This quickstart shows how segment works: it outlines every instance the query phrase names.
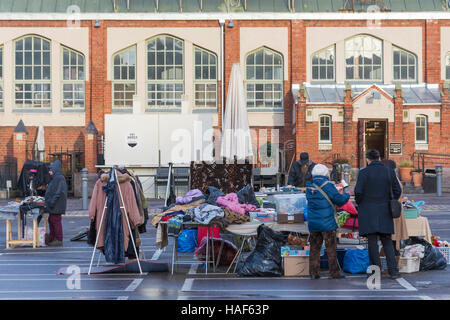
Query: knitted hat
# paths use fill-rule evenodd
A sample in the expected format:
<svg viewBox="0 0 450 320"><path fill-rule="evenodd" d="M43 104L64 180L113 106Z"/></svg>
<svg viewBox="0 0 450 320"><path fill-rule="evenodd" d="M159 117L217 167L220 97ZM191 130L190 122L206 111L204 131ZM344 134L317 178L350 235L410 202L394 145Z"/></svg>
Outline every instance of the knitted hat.
<svg viewBox="0 0 450 320"><path fill-rule="evenodd" d="M316 164L313 169L312 172L312 176L327 176L329 175L329 171L327 167L325 165L321 164Z"/></svg>

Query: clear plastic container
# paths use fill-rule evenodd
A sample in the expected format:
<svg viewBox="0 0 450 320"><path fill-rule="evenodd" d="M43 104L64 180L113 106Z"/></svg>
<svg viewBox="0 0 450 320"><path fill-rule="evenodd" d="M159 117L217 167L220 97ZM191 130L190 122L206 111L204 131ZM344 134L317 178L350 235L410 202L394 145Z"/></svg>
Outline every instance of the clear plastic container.
<svg viewBox="0 0 450 320"><path fill-rule="evenodd" d="M274 195L274 198L276 206L276 210L278 214L297 214L304 213L304 210L307 203L306 194L302 193L297 194L279 195Z"/></svg>

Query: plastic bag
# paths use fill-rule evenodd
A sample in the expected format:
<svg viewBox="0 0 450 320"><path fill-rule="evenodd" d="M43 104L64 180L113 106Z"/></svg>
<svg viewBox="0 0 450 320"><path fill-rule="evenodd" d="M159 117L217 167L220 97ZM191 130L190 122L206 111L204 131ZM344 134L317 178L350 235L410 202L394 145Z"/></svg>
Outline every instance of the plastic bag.
<svg viewBox="0 0 450 320"><path fill-rule="evenodd" d="M45 244L45 227L39 227L38 230L39 246L43 247L48 245ZM25 226L24 233L25 239L23 240L33 240L33 228L29 227L30 226Z"/></svg>
<svg viewBox="0 0 450 320"><path fill-rule="evenodd" d="M445 258L439 250L438 248L434 248L430 243L425 240L416 238L411 238L405 242L408 245L420 244L424 246L425 250L424 251L424 257L420 259L420 271L435 270L440 270L445 269L447 264ZM442 263L445 261L445 264Z"/></svg>
<svg viewBox="0 0 450 320"><path fill-rule="evenodd" d="M178 252L194 252L196 247L197 241L197 230L195 229L187 229L182 231L177 240Z"/></svg>
<svg viewBox="0 0 450 320"><path fill-rule="evenodd" d="M258 238L255 249L245 260L238 265L238 276L282 276L282 259L280 254L282 245L287 242L287 235L282 234L281 232L277 232L262 224L257 229Z"/></svg>
<svg viewBox="0 0 450 320"><path fill-rule="evenodd" d="M345 272L354 274L361 273L366 273L367 269L370 265L368 250L360 250L357 249L353 250L349 250L345 253L344 260L344 264L343 268Z"/></svg>

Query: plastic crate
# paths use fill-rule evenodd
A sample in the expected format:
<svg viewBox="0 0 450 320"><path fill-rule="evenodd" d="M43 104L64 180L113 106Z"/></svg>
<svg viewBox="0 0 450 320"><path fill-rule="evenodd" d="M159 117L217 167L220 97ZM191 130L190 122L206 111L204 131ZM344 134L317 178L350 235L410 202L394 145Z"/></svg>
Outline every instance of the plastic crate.
<svg viewBox="0 0 450 320"><path fill-rule="evenodd" d="M450 247L437 247L439 250L443 255L446 259L447 260L447 264L450 264Z"/></svg>
<svg viewBox="0 0 450 320"><path fill-rule="evenodd" d="M414 219L418 218L419 210L415 208L410 208L408 209L404 209L405 218L408 219Z"/></svg>
<svg viewBox="0 0 450 320"><path fill-rule="evenodd" d="M418 257L410 257L404 258L406 257L402 257L399 259L398 268L400 273L411 273L418 272L420 268L420 258Z"/></svg>

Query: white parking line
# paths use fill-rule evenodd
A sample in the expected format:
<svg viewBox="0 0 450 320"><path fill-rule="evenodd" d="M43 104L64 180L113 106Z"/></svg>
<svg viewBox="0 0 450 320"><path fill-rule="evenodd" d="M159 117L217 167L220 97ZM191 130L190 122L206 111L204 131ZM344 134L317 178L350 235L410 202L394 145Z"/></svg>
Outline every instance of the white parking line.
<svg viewBox="0 0 450 320"><path fill-rule="evenodd" d="M151 259L151 260L155 261L153 260L158 260L160 256L163 251L162 249L157 249L159 250L156 250Z"/></svg>
<svg viewBox="0 0 450 320"><path fill-rule="evenodd" d="M191 291L191 287L192 289L194 279L185 279L185 281L182 288L181 289L182 292L189 291Z"/></svg>
<svg viewBox="0 0 450 320"><path fill-rule="evenodd" d="M406 289L409 291L419 291L408 282L403 278L399 278L395 280Z"/></svg>
<svg viewBox="0 0 450 320"><path fill-rule="evenodd" d="M419 297L423 300L435 300L431 298L432 297L426 296L421 296Z"/></svg>
<svg viewBox="0 0 450 320"><path fill-rule="evenodd" d="M136 279L124 290L127 291L135 291L140 284L142 283L143 279Z"/></svg>
<svg viewBox="0 0 450 320"><path fill-rule="evenodd" d="M188 273L189 275L196 274L197 274L196 269L197 271L198 265L196 264L192 264Z"/></svg>
<svg viewBox="0 0 450 320"><path fill-rule="evenodd" d="M41 279L43 278L38 279L22 278L20 279L0 279L0 281L67 281L67 279L63 278ZM100 279L90 278L83 278L85 279L81 279L81 281L127 281L137 280L136 279L130 278L104 278Z"/></svg>
<svg viewBox="0 0 450 320"><path fill-rule="evenodd" d="M404 292L409 291L404 289L381 289L377 290L363 289L270 289L270 292ZM198 289L200 290L195 289L183 290L180 291L195 292L223 292L227 291L232 292L267 292L267 289L216 289L218 290ZM192 279L186 279L189 280L194 280Z"/></svg>
<svg viewBox="0 0 450 320"><path fill-rule="evenodd" d="M127 296L119 296L119 298L118 296L116 300L128 300L129 297Z"/></svg>

